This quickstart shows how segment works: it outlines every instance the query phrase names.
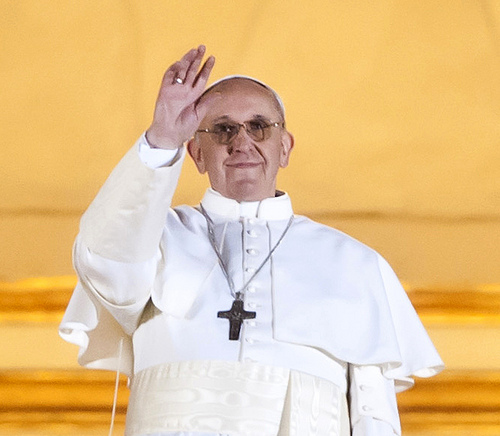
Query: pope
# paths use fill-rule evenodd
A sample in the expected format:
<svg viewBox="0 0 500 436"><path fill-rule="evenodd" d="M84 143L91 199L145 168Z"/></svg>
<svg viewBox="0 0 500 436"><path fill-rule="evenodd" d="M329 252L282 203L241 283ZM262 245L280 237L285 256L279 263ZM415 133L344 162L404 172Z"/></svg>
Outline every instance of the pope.
<svg viewBox="0 0 500 436"><path fill-rule="evenodd" d="M191 50L166 70L157 99L152 124L120 161L83 216L74 248L74 264L79 280L60 327L61 337L80 346L79 361L85 367L124 371L130 378L130 395L126 427L126 435L187 436L381 436L401 434L395 393L412 386L414 376L430 377L443 369L441 360L391 267L377 252L343 233L293 213L290 196L277 188L277 172L288 165L295 140L286 127L284 106L278 94L264 83L246 76L229 76L206 87L215 59L211 56L203 63L205 46ZM211 185L198 206L170 206L186 153L191 157L200 173L207 174Z"/></svg>

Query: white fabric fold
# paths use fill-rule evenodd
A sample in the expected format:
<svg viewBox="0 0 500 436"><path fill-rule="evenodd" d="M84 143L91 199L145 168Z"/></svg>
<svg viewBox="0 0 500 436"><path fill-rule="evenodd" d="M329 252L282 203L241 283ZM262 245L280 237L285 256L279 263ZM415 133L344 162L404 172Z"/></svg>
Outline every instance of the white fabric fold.
<svg viewBox="0 0 500 436"><path fill-rule="evenodd" d="M176 430L205 433L210 431L217 435L226 434L241 436L346 436L350 434L346 395L335 384L316 377L282 368L251 363L211 361L194 361L159 365L148 368L138 373L132 381L125 436L140 436L148 434L161 434Z"/></svg>
<svg viewBox="0 0 500 436"><path fill-rule="evenodd" d="M394 272L383 258L372 250L345 234L303 218L297 219L274 262L276 287L275 294L275 336L277 340L307 345L321 349L338 359L359 365L380 365L386 376L396 380L396 391L402 391L412 385L411 375L430 376L440 371L443 364ZM320 255L322 263L306 262L309 258Z"/></svg>
<svg viewBox="0 0 500 436"><path fill-rule="evenodd" d="M139 150L148 148L144 133L115 168L81 219L80 232L74 247L74 265L79 280L59 328L61 338L80 347L78 360L81 365L91 368L114 370L118 369L119 342L123 339L124 347L120 371L129 376L133 375L133 352L131 335L150 296L159 252L158 243L165 224L165 219L177 182L185 154L184 149L169 157L171 165L156 169L148 167L139 155ZM151 282L141 294L139 282L144 290L144 277L149 277Z"/></svg>
<svg viewBox="0 0 500 436"><path fill-rule="evenodd" d="M394 380L386 377L382 375L381 368L377 366L365 365L361 366L355 365L350 365L350 386L349 390L350 402L350 412L351 424L355 435L362 436L368 435L373 436L388 436L401 435L401 429L395 393Z"/></svg>
<svg viewBox="0 0 500 436"><path fill-rule="evenodd" d="M134 147L130 150L113 171L81 219L80 228L80 236L88 248L94 253L106 258L126 262L134 262L148 260L156 254L168 211L177 183L185 153L184 148L172 166L153 169L144 164L139 157L138 148L143 140L142 136ZM126 228L133 230L130 234L124 234Z"/></svg>
<svg viewBox="0 0 500 436"><path fill-rule="evenodd" d="M94 369L118 370L130 376L133 372L133 359L132 342L130 336L126 334L122 327L112 315L106 310L102 304L87 293L79 282L75 289L59 328L59 334L66 341L79 346L78 363L83 366ZM119 360L121 339L123 342L122 358Z"/></svg>

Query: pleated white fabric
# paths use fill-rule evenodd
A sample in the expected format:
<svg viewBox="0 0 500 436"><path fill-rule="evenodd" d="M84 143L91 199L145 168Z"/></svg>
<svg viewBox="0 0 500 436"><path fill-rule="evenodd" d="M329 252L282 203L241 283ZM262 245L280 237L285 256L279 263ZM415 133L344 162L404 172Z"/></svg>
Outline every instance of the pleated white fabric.
<svg viewBox="0 0 500 436"><path fill-rule="evenodd" d="M350 436L349 418L346 397L336 385L326 380L307 374L295 371L290 371L290 379L280 429L278 436L302 436L306 435L317 436Z"/></svg>
<svg viewBox="0 0 500 436"><path fill-rule="evenodd" d="M125 435L130 436L160 435L251 436L346 436L350 435L346 397L335 384L319 378L287 369L245 362L191 361L158 365L141 371L132 380Z"/></svg>

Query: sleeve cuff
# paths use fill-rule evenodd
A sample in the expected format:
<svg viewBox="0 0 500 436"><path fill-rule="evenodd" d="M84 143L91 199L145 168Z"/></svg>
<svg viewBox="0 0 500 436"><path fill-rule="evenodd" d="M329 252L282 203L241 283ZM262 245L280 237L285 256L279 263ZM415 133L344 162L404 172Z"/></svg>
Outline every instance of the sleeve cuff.
<svg viewBox="0 0 500 436"><path fill-rule="evenodd" d="M394 386L394 380L387 379L382 373L381 368L377 366L371 365L357 366L359 365L350 365L350 394L351 406L350 410L351 414L351 422L354 429L357 424L360 428L367 425L371 427L385 429L382 433L374 431L370 432L352 433L361 435L370 436L401 434L401 430Z"/></svg>
<svg viewBox="0 0 500 436"><path fill-rule="evenodd" d="M139 157L144 164L152 169L162 168L160 167L170 166L177 162L181 154L180 151L182 147L175 149L164 149L151 147L147 140L145 132L143 133L138 142L139 146L138 149Z"/></svg>

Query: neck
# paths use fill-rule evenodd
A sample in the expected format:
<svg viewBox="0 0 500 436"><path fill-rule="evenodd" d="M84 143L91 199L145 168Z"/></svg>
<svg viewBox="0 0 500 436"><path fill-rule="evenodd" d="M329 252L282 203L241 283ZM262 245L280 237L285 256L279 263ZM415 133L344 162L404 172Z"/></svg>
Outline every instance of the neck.
<svg viewBox="0 0 500 436"><path fill-rule="evenodd" d="M231 217L231 219L238 219L242 217L255 218L261 218L267 220L287 219L293 212L289 197L283 192L277 191L275 196L266 198L260 201L238 201L224 196L218 192L210 188L202 199L202 203L208 212L220 216Z"/></svg>

